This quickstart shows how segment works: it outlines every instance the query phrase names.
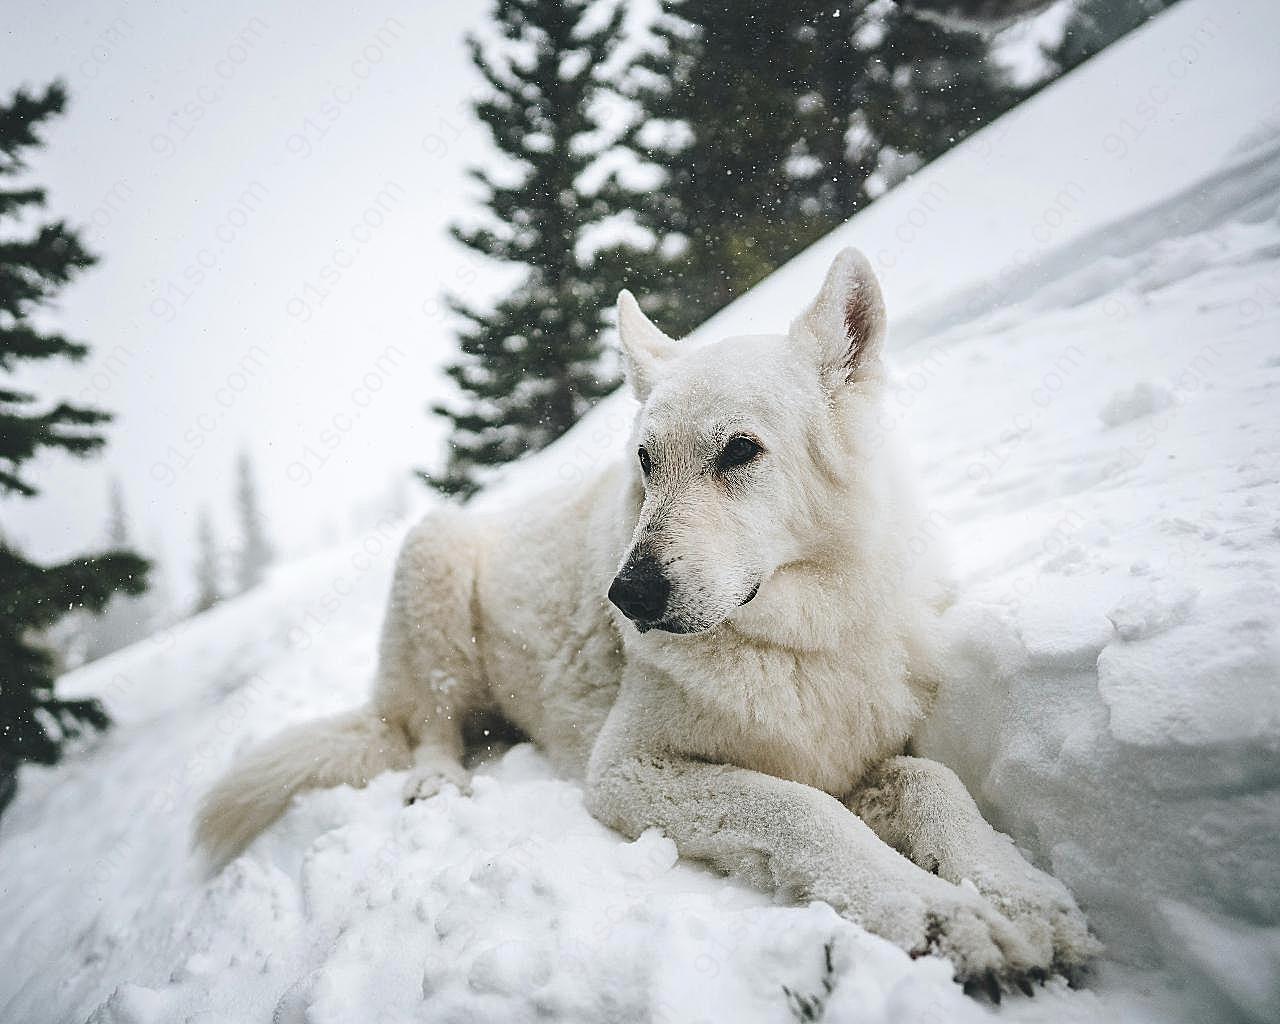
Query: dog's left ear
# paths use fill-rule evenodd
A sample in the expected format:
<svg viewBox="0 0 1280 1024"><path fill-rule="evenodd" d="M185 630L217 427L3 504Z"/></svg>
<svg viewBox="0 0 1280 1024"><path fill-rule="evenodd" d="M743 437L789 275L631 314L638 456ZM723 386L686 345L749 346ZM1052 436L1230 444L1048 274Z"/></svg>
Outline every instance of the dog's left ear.
<svg viewBox="0 0 1280 1024"><path fill-rule="evenodd" d="M637 399L642 402L646 400L662 373L663 365L675 355L675 343L647 318L630 292L624 289L619 294L617 312L620 342L626 365L626 377Z"/></svg>
<svg viewBox="0 0 1280 1024"><path fill-rule="evenodd" d="M886 316L882 293L870 262L858 249L846 248L837 255L815 300L793 326L792 335L809 335L816 344L818 357L824 372L840 383L876 378L881 374L881 356L886 328Z"/></svg>

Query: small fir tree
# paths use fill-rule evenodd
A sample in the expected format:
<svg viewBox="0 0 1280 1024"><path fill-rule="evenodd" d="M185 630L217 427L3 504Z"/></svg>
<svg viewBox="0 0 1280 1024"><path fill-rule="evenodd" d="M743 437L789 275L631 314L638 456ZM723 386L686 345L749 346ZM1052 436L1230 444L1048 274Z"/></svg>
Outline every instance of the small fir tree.
<svg viewBox="0 0 1280 1024"><path fill-rule="evenodd" d="M251 457L247 450L241 450L237 460L236 505L240 531L240 545L237 553L236 572L237 591L242 593L258 585L261 581L273 558L272 547L267 535L265 518L260 507Z"/></svg>
<svg viewBox="0 0 1280 1024"><path fill-rule="evenodd" d="M55 763L71 738L109 724L104 708L94 699L67 700L57 696L55 659L38 638L66 616L82 610L101 611L115 593L139 594L146 588L147 561L124 549L50 565L31 561L0 536L0 807L12 796L20 762ZM7 103L0 103L0 374L12 375L24 364L52 358L84 359L88 346L44 327L37 315L70 280L95 262L75 230L62 221L44 221L39 214L47 197L41 187L8 185L26 169L25 153L41 144L40 129L48 119L64 111L67 95L59 82L36 94L20 88ZM99 452L106 440L100 430L110 419L109 413L64 401L47 406L30 392L10 386L0 376L0 495L28 498L38 493L24 466L45 448L83 457Z"/></svg>
<svg viewBox="0 0 1280 1024"><path fill-rule="evenodd" d="M192 610L193 615L209 610L221 601L223 596L220 553L211 515L207 509L202 509L198 516L196 534L197 558L195 567L196 585L196 597Z"/></svg>
<svg viewBox="0 0 1280 1024"><path fill-rule="evenodd" d="M112 597L107 606L91 624L85 654L85 660L93 660L107 655L139 641L150 633L153 611L149 602L154 595L155 564L152 564L147 594L140 596L117 594ZM119 480L112 477L108 497L108 520L106 534L108 546L113 550L131 550L135 548L125 503L123 488Z"/></svg>
<svg viewBox="0 0 1280 1024"><path fill-rule="evenodd" d="M446 369L464 396L462 403L433 407L452 424L447 463L441 474L420 473L423 479L445 494L468 496L480 486L488 469L545 446L565 432L594 403L617 386L616 374L603 367L599 336L623 283L626 260L617 258L617 247L590 253L592 230L628 209L630 197L616 177L606 175L601 186L588 190L583 183L602 153L617 144L624 129L612 132L599 120L597 102L606 91L605 72L620 40L623 5L602 11L586 0L497 0L493 14L503 44L487 49L475 36L468 39L471 55L490 92L473 107L513 174L507 176L475 168L471 174L482 187L489 221L480 227L454 227L454 237L483 256L524 267L524 278L489 311L455 300L450 303L464 323L459 339L462 357Z"/></svg>

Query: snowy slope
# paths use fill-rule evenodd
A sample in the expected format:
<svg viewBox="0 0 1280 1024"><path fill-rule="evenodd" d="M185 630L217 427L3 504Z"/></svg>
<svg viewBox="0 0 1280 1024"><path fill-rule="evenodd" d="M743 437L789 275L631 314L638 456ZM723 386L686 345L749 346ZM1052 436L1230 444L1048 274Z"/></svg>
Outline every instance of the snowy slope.
<svg viewBox="0 0 1280 1024"><path fill-rule="evenodd" d="M927 341L897 396L919 407L933 501L921 543L950 526L965 594L955 613L954 671L923 750L957 767L998 825L1017 836L1077 892L1116 956L1128 961L1179 960L1183 977L1219 991L1243 1015L1273 1020L1280 1001L1280 568L1280 189L1275 183L1255 221L1224 220L1102 266L1085 263L1014 305ZM1223 192L1252 190L1258 165L1246 158L1215 184ZM1270 167L1280 166L1279 137L1269 147Z"/></svg>
<svg viewBox="0 0 1280 1024"><path fill-rule="evenodd" d="M944 280L912 299L909 274L884 268L893 306L922 327L902 358L882 427L915 437L930 494L927 517L911 526L921 546L948 542L962 584L945 695L924 745L961 771L991 818L1075 889L1111 950L1093 990L1007 1000L997 1016L1012 1021L1270 1020L1280 1004L1280 611L1280 182L1280 144L1258 96L1275 97L1280 67L1259 47L1223 51L1217 90L1176 93L1162 114L1205 135L1205 146L1152 187L1113 172L1103 215L1046 258L1054 273L1039 281L1003 273L997 251L1028 213L1013 194L973 261L1000 284L989 290L961 254L975 227L963 218L910 248ZM312 793L217 879L198 878L185 846L193 800L240 747L280 728L363 700L399 524L384 524L337 551L282 569L259 591L66 678L67 690L102 694L120 724L97 744L55 770L30 770L0 829L0 1021L525 1021L530 1020L787 1021L818 999L828 1021L971 1021L992 1013L961 995L939 960L914 961L820 907L784 907L675 859L670 842L655 834L627 844L587 816L577 787L556 779L534 750L518 747L480 774L471 799L449 793L405 810L394 774L366 789ZM1200 18L1280 20L1257 3L1220 7L1189 0L1149 28L1035 100L1084 118L1105 86L1144 78ZM919 202L910 184L785 268L698 334L777 328L815 289L828 248L873 242ZM557 446L517 468L494 496L572 476L617 453L631 406L622 396L606 403ZM962 195L983 134L934 167ZM992 126L1001 146L1032 150L1037 121ZM1000 294L1002 306L948 304L971 294Z"/></svg>

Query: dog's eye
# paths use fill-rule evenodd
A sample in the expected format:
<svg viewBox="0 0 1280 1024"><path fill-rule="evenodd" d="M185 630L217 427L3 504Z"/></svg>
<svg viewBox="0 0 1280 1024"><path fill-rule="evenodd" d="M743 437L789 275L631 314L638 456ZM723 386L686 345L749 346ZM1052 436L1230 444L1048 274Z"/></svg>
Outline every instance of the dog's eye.
<svg viewBox="0 0 1280 1024"><path fill-rule="evenodd" d="M724 470L744 465L754 460L764 450L759 443L748 437L739 435L728 440L717 458L717 468Z"/></svg>
<svg viewBox="0 0 1280 1024"><path fill-rule="evenodd" d="M638 458L643 473L646 477L650 475L652 468L652 464L650 455L642 445L638 450Z"/></svg>

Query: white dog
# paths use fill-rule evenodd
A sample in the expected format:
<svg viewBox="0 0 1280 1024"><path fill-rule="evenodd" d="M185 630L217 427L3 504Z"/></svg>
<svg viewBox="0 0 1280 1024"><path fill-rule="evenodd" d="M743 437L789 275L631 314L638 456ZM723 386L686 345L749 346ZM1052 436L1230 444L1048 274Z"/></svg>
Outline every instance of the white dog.
<svg viewBox="0 0 1280 1024"><path fill-rule="evenodd" d="M907 551L914 510L902 458L871 437L882 390L885 317L880 290L866 258L848 249L836 259L817 298L784 336L737 337L683 351L648 321L628 292L619 296L619 325L630 385L640 402L630 457L582 484L499 515L456 509L433 512L407 536L395 573L372 703L359 711L284 733L247 758L209 794L199 814L198 838L216 863L235 855L305 787L364 784L380 771L411 768L405 799L426 799L450 782L465 791L464 732L478 721L506 720L535 741L563 771L584 779L591 812L629 837L658 826L689 856L795 899L818 899L915 955L937 952L952 959L962 980L989 989L1081 967L1099 948L1065 887L1024 862L1008 839L991 829L955 775L940 764L903 755L910 736L930 706L939 676L937 616L943 593L933 574Z"/></svg>

